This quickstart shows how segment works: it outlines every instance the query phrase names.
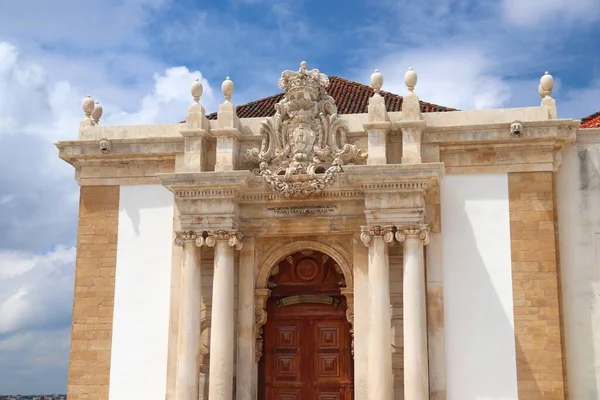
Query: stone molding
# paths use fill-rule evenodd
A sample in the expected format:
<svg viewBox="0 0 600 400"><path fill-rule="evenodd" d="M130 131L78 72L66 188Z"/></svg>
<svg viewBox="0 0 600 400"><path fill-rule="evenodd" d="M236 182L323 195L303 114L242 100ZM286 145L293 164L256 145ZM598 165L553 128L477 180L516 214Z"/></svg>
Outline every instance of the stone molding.
<svg viewBox="0 0 600 400"><path fill-rule="evenodd" d="M193 243L196 247L201 247L205 245L208 247L214 247L218 241L227 241L229 245L233 247L237 250L241 250L243 246L242 238L243 239L242 234L236 231L219 230L198 232L190 230L185 231L179 231L175 232L174 244L182 248L187 243Z"/></svg>

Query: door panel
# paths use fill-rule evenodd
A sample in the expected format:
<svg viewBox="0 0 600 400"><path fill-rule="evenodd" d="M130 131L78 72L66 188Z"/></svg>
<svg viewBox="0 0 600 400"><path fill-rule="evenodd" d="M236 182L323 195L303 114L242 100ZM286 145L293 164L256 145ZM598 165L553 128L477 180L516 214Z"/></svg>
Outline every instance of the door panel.
<svg viewBox="0 0 600 400"><path fill-rule="evenodd" d="M259 400L353 400L353 361L351 351L351 340L350 325L346 318L346 299L340 293L339 286L342 281L331 259L318 252L299 252L280 263L277 274L273 277L274 287L267 303L267 321L264 327L264 350L259 366Z"/></svg>

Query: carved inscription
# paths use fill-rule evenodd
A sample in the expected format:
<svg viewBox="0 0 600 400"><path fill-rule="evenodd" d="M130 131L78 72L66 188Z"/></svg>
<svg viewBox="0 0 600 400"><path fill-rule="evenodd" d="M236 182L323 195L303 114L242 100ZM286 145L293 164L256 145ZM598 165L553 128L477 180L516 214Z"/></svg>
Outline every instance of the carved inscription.
<svg viewBox="0 0 600 400"><path fill-rule="evenodd" d="M267 207L267 210L277 215L285 216L292 215L306 215L325 214L334 213L337 209L337 205L307 205L305 206L289 206Z"/></svg>

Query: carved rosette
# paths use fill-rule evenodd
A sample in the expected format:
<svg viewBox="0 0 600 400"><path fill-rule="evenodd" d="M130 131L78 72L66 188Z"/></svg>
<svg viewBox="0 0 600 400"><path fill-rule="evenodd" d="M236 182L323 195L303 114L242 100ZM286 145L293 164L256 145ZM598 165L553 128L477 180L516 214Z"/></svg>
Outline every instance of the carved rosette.
<svg viewBox="0 0 600 400"><path fill-rule="evenodd" d="M276 112L273 117L267 117L261 124L262 142L260 148L249 149L245 155L246 160L259 166L254 172L260 175L271 189L286 198L308 197L321 192L335 181L337 173L342 171L342 165L363 162L366 157L355 145L347 143L346 137L348 130L347 124L337 113L337 107L333 98L327 94L326 88L329 84L329 78L315 69L307 71L306 62L302 62L299 71L284 71L279 81L279 85L285 92L284 98L275 105Z"/></svg>
<svg viewBox="0 0 600 400"><path fill-rule="evenodd" d="M381 226L377 225L372 227L366 226L361 227L361 233L360 237L365 246L369 247L372 242L373 237L382 237L385 243L391 243L394 238L393 226Z"/></svg>
<svg viewBox="0 0 600 400"><path fill-rule="evenodd" d="M241 250L243 246L241 233L233 231L217 230L219 231L212 231L208 232L204 242L208 247L214 247L218 241L227 241L229 245L233 247L237 250Z"/></svg>
<svg viewBox="0 0 600 400"><path fill-rule="evenodd" d="M429 231L430 233L429 227L425 225L420 226L410 226L398 228L395 234L396 241L397 239L400 243L404 242L408 238L417 238L423 241L424 246L429 244Z"/></svg>
<svg viewBox="0 0 600 400"><path fill-rule="evenodd" d="M255 359L258 364L263 354L263 328L267 321L267 317L266 304L271 292L269 289L257 289L255 295Z"/></svg>

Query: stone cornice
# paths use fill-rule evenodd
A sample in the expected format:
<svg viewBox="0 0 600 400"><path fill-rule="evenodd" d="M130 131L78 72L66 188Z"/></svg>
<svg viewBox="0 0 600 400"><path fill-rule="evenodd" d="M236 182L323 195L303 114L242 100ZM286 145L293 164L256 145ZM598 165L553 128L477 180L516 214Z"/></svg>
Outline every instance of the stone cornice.
<svg viewBox="0 0 600 400"><path fill-rule="evenodd" d="M600 143L600 128L588 128L584 129L580 129L577 133L577 136L575 144L596 144Z"/></svg>
<svg viewBox="0 0 600 400"><path fill-rule="evenodd" d="M150 161L168 159L175 159L175 154L184 152L184 139L181 137L166 137L162 138L108 139L110 146L108 151L104 152L101 149L101 140L88 140L62 141L54 144L59 150L59 157L74 166L78 164L97 162L107 164L112 163L116 164L136 160L146 160Z"/></svg>
<svg viewBox="0 0 600 400"><path fill-rule="evenodd" d="M572 141L579 126L579 122L572 120L546 120L542 121L534 121L520 122L524 128L519 137L514 137L510 130L510 123L483 124L476 125L446 126L427 127L423 133L422 144L438 144L442 145L476 143L478 144L487 143L504 143L519 144L520 142L535 146L537 141L551 140L566 141Z"/></svg>
<svg viewBox="0 0 600 400"><path fill-rule="evenodd" d="M351 184L366 193L392 192L407 191L424 191L439 185L439 181L444 174L444 165L441 163L428 163L426 164L393 164L361 166L345 166L344 168L348 175L348 179Z"/></svg>
<svg viewBox="0 0 600 400"><path fill-rule="evenodd" d="M162 184L179 198L192 199L205 199L228 198L238 200L241 190L247 188L248 182L253 176L251 171L242 171L214 172L188 172L157 174L158 178Z"/></svg>

